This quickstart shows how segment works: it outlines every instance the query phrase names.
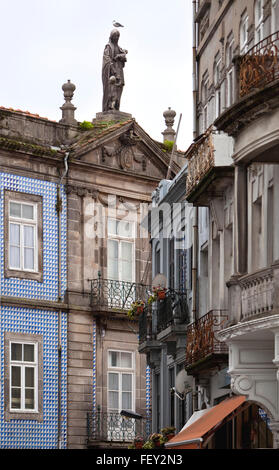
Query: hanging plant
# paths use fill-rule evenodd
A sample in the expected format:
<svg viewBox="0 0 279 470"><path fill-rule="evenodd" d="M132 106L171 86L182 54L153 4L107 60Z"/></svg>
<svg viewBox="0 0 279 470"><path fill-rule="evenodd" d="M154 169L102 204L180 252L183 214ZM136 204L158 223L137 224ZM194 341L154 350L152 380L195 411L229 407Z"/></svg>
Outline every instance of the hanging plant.
<svg viewBox="0 0 279 470"><path fill-rule="evenodd" d="M144 301L139 300L132 303L131 307L127 313L127 315L129 318L130 319L134 319L136 315L137 316L139 316L143 312L145 305Z"/></svg>
<svg viewBox="0 0 279 470"><path fill-rule="evenodd" d="M148 304L150 304L154 302L154 301L161 300L165 299L167 290L166 288L159 286L152 288L152 293L149 297L148 300Z"/></svg>

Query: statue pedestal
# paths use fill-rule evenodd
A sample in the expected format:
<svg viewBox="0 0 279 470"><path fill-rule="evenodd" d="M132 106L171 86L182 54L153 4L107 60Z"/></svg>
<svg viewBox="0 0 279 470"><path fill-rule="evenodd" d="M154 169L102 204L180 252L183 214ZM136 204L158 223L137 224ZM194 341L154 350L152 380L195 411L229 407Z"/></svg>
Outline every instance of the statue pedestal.
<svg viewBox="0 0 279 470"><path fill-rule="evenodd" d="M132 115L130 113L126 113L121 111L113 110L109 110L111 111L99 112L101 113L96 113L96 118L92 120L92 124L93 123L97 121L125 121L131 119L132 119Z"/></svg>

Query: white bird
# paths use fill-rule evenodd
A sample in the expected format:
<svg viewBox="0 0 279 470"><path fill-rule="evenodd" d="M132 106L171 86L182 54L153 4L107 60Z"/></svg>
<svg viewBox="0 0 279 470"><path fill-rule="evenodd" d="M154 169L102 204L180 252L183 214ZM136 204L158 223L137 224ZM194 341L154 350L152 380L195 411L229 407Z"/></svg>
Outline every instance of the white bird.
<svg viewBox="0 0 279 470"><path fill-rule="evenodd" d="M123 25L119 23L114 20L113 22L113 26L117 28L120 27L125 27Z"/></svg>

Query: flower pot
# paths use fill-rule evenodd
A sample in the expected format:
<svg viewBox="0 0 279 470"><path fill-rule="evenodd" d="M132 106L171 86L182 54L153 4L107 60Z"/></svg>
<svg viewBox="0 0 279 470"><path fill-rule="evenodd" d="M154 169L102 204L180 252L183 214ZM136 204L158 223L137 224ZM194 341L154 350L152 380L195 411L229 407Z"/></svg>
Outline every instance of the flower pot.
<svg viewBox="0 0 279 470"><path fill-rule="evenodd" d="M167 294L163 291L158 291L157 295L159 300L161 300L165 299L166 295Z"/></svg>
<svg viewBox="0 0 279 470"><path fill-rule="evenodd" d="M174 437L176 435L173 433L169 434L167 434L166 437L168 440L168 441Z"/></svg>
<svg viewBox="0 0 279 470"><path fill-rule="evenodd" d="M155 448L156 447L161 447L161 443L159 439L158 441L154 441Z"/></svg>
<svg viewBox="0 0 279 470"><path fill-rule="evenodd" d="M136 449L141 449L143 446L143 442L139 441L140 442L135 442L135 444L134 444Z"/></svg>
<svg viewBox="0 0 279 470"><path fill-rule="evenodd" d="M137 308L137 315L141 315L139 314L143 313L144 307L142 306L138 307Z"/></svg>

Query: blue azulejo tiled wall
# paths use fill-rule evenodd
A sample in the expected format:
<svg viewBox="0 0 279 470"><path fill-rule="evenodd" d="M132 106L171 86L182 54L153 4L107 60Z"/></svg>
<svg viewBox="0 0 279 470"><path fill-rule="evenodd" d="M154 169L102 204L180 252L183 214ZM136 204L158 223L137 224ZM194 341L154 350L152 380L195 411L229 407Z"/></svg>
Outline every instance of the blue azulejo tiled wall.
<svg viewBox="0 0 279 470"><path fill-rule="evenodd" d="M27 177L5 173L0 173L0 188L1 192L0 209L1 222L0 227L1 259L1 294L7 296L24 297L24 298L44 300L57 300L58 296L58 226L56 208L57 186L55 183ZM4 190L15 191L43 196L43 283L26 279L8 278L4 278L4 226L3 222L4 212ZM62 186L61 193L63 208L61 218L61 238L62 242L61 247L62 263L61 275L62 291L66 290L66 250L67 246L66 235L66 195Z"/></svg>
<svg viewBox="0 0 279 470"><path fill-rule="evenodd" d="M17 307L9 307L1 306L0 330L1 338L1 382L0 427L0 448L5 449L52 449L57 448L58 444L58 330L58 313L50 311ZM4 338L5 332L21 333L42 335L43 339L43 421L39 422L32 420L17 420L5 421L4 408ZM62 349L61 372L61 414L62 418L61 427L62 440L61 447L66 449L67 443L67 362L67 321L66 314L62 312L61 325L61 341Z"/></svg>

